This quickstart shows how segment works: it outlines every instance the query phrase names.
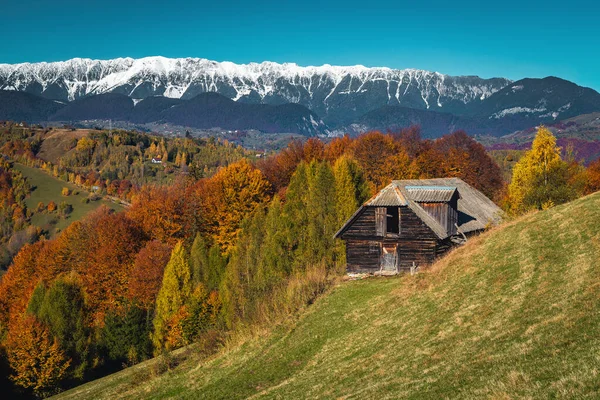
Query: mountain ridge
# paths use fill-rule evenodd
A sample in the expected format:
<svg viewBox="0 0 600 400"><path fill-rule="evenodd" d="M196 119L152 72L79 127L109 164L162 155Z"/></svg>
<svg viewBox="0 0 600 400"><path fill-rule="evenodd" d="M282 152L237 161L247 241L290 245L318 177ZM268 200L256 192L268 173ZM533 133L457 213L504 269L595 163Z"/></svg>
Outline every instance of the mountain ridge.
<svg viewBox="0 0 600 400"><path fill-rule="evenodd" d="M413 108L444 110L448 112L461 112L465 104L480 101L513 81L503 78L484 79L472 76L458 77L417 69L393 69L385 67L335 66L330 65L301 67L294 63L279 64L272 62L241 64L214 61L198 58L175 58L157 57L135 58L121 58L110 60L75 59L50 63L0 64L0 89L23 91L53 99L71 101L87 95L114 92L138 99L156 95L187 99L203 92L213 91L237 101L268 104L299 103L315 112L329 123L340 124L380 106L396 104Z"/></svg>
<svg viewBox="0 0 600 400"><path fill-rule="evenodd" d="M73 108L72 104L96 97L97 110L88 110L75 115L98 114L101 109L114 109L114 115L106 114L102 118L138 123L165 119L173 126L190 126L206 128L209 120L218 121L223 129L258 129L268 132L279 129L307 135L348 133L355 134L374 129L382 130L397 129L413 124L421 124L424 136L434 138L461 128L473 135L500 136L581 115L600 111L600 93L557 77L527 78L515 81L504 78L483 79L476 76L455 76L415 69L392 69L387 67L343 66L326 65L301 67L294 63L279 64L272 62L237 64L230 62L218 62L200 58L169 58L157 56L137 59L123 58L100 60L77 58L65 61L45 63L0 64L0 90L18 91L68 104L57 116ZM233 102L229 103L219 100L224 109L212 108L214 116L195 118L188 112L184 114L175 112L189 106L182 103L205 93L216 93ZM145 116L139 109L131 112L133 120L123 117L124 109L132 109L132 103L123 104L121 108L97 102L108 95L125 96L145 108ZM16 113L12 104L4 105L0 98L0 119L5 114L31 120L34 113ZM258 105L280 106L292 104L304 107L306 111L290 106L283 107L273 116ZM297 120L293 125L276 123L282 113L287 115L288 121ZM257 120L250 110L254 110L267 119L257 124ZM235 108L245 116L241 119L232 113ZM232 124L225 117L238 118ZM241 104L249 105L243 113ZM39 105L46 104L41 100L36 100ZM162 107L172 107L171 112Z"/></svg>

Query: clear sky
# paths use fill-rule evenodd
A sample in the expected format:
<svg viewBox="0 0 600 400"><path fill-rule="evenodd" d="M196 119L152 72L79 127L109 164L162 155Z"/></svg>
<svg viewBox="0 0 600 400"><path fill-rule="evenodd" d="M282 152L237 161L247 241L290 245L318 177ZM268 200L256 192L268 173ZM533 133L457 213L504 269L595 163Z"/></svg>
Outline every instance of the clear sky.
<svg viewBox="0 0 600 400"><path fill-rule="evenodd" d="M422 1L386 0L370 1L338 0L306 1L166 0L162 1L94 0L0 0L1 15L0 63L56 61L77 57L104 59L129 56L135 58L154 55L170 57L197 57L240 63L268 61L297 63L301 65L361 65L426 69L453 75L501 76L511 78L557 76L600 90L600 2L576 0L560 1L547 0L461 1L436 0Z"/></svg>

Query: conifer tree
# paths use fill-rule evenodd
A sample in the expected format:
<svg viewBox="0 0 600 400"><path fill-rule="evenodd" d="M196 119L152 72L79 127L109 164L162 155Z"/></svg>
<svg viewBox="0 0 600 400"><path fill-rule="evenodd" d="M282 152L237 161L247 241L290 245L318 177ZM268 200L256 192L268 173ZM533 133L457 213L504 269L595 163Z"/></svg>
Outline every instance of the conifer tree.
<svg viewBox="0 0 600 400"><path fill-rule="evenodd" d="M53 337L57 339L60 346L72 360L73 375L77 378L82 378L88 366L87 362L89 358L88 331L85 325L86 309L83 292L76 276L58 278L47 290L43 291L38 287L29 303L28 310L33 311L40 321L47 325ZM43 300L39 300L43 292Z"/></svg>
<svg viewBox="0 0 600 400"><path fill-rule="evenodd" d="M334 164L333 169L335 180L336 204L336 209L337 223L341 226L369 197L369 188L363 173L357 162L346 156L341 156Z"/></svg>
<svg viewBox="0 0 600 400"><path fill-rule="evenodd" d="M119 312L112 310L106 315L102 332L102 336L101 343L109 358L114 361L134 363L146 359L151 355L152 345L149 336L149 327L146 321L147 311L131 303L125 305L123 312Z"/></svg>
<svg viewBox="0 0 600 400"><path fill-rule="evenodd" d="M208 266L208 247L206 241L202 235L199 232L195 237L190 250L190 263L193 286L197 286L199 283L206 282L205 277Z"/></svg>
<svg viewBox="0 0 600 400"><path fill-rule="evenodd" d="M214 244L210 249L208 253L208 258L207 267L205 273L204 278L202 282L206 287L208 291L217 290L220 284L227 264L227 260L226 256L222 255L220 247L218 244Z"/></svg>
<svg viewBox="0 0 600 400"><path fill-rule="evenodd" d="M560 149L556 144L556 138L546 127L540 127L530 150L524 155L514 167L512 180L508 188L508 207L512 213L517 214L533 209L544 209L573 199L577 195L569 185L569 169L567 163L561 159Z"/></svg>
<svg viewBox="0 0 600 400"><path fill-rule="evenodd" d="M261 236L263 242L261 246L258 277L258 282L263 282L266 286L274 283L291 272L291 255L289 249L289 245L290 241L287 235L289 231L288 222L283 216L282 206L278 196L275 196L269 206L261 224L264 232Z"/></svg>
<svg viewBox="0 0 600 400"><path fill-rule="evenodd" d="M244 282L241 265L238 245L233 250L230 256L230 260L227 266L219 291L222 302L222 313L226 326L231 329L239 319L244 317L247 304L247 298L246 294L247 282Z"/></svg>
<svg viewBox="0 0 600 400"><path fill-rule="evenodd" d="M369 186L363 174L361 169L356 161L346 156L341 156L335 163L333 167L333 171L335 179L335 202L336 224L339 229L354 213L369 197ZM345 245L342 240L337 240L336 246L336 256L340 270L346 263Z"/></svg>
<svg viewBox="0 0 600 400"><path fill-rule="evenodd" d="M156 310L153 323L154 327L153 338L152 336L154 346L157 351L161 350L165 342L164 340L167 334L167 329L170 319L184 306L192 291L190 266L188 260L183 244L179 241L175 246L172 252L170 260L165 269L162 284L156 300Z"/></svg>
<svg viewBox="0 0 600 400"><path fill-rule="evenodd" d="M318 263L326 263L331 260L332 253L327 251L333 247L333 237L337 220L335 210L335 182L331 168L328 163L312 161L309 165L301 163L292 177L288 191L285 212L290 225L290 237L294 251L294 266L301 268Z"/></svg>

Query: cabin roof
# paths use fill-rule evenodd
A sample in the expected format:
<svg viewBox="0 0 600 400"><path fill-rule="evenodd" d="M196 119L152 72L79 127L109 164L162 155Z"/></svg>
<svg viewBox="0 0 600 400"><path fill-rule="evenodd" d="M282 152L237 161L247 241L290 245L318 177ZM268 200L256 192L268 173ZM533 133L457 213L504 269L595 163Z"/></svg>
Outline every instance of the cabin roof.
<svg viewBox="0 0 600 400"><path fill-rule="evenodd" d="M339 237L362 213L366 207L405 206L411 209L441 240L449 237L448 233L441 224L425 211L419 204L426 202L449 202L458 191L457 207L458 211L458 228L460 232L467 233L483 229L489 224L495 225L501 221L502 212L500 208L482 193L458 178L437 178L433 179L403 180L395 180L362 205L334 236Z"/></svg>
<svg viewBox="0 0 600 400"><path fill-rule="evenodd" d="M459 178L436 178L432 179L410 180L396 180L391 183L399 188L410 186L452 186L456 188L460 196L457 203L458 212L459 212L458 220L459 231L465 233L484 229L489 224L494 225L498 224L502 218L502 210L493 202L482 193Z"/></svg>
<svg viewBox="0 0 600 400"><path fill-rule="evenodd" d="M422 186L424 185L416 186L408 185L404 187L409 195L410 199L417 202L423 202L427 203L432 202L447 202L451 201L457 191L456 187L452 186Z"/></svg>
<svg viewBox="0 0 600 400"><path fill-rule="evenodd" d="M396 186L392 185L388 185L365 203L366 206L375 206L379 207L390 206L390 207L397 206L407 206L408 202L406 198Z"/></svg>

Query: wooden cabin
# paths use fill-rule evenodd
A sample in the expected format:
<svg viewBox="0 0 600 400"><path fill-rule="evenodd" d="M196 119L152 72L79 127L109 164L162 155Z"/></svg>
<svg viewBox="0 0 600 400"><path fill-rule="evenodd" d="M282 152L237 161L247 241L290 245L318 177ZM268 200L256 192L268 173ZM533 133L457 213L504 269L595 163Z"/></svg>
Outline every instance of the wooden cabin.
<svg viewBox="0 0 600 400"><path fill-rule="evenodd" d="M444 178L442 179L404 180L394 181L361 206L334 236L346 241L347 273L366 273L391 274L430 264L438 257L454 246L463 243L472 235L500 222L502 212L497 205L480 192L458 178Z"/></svg>

